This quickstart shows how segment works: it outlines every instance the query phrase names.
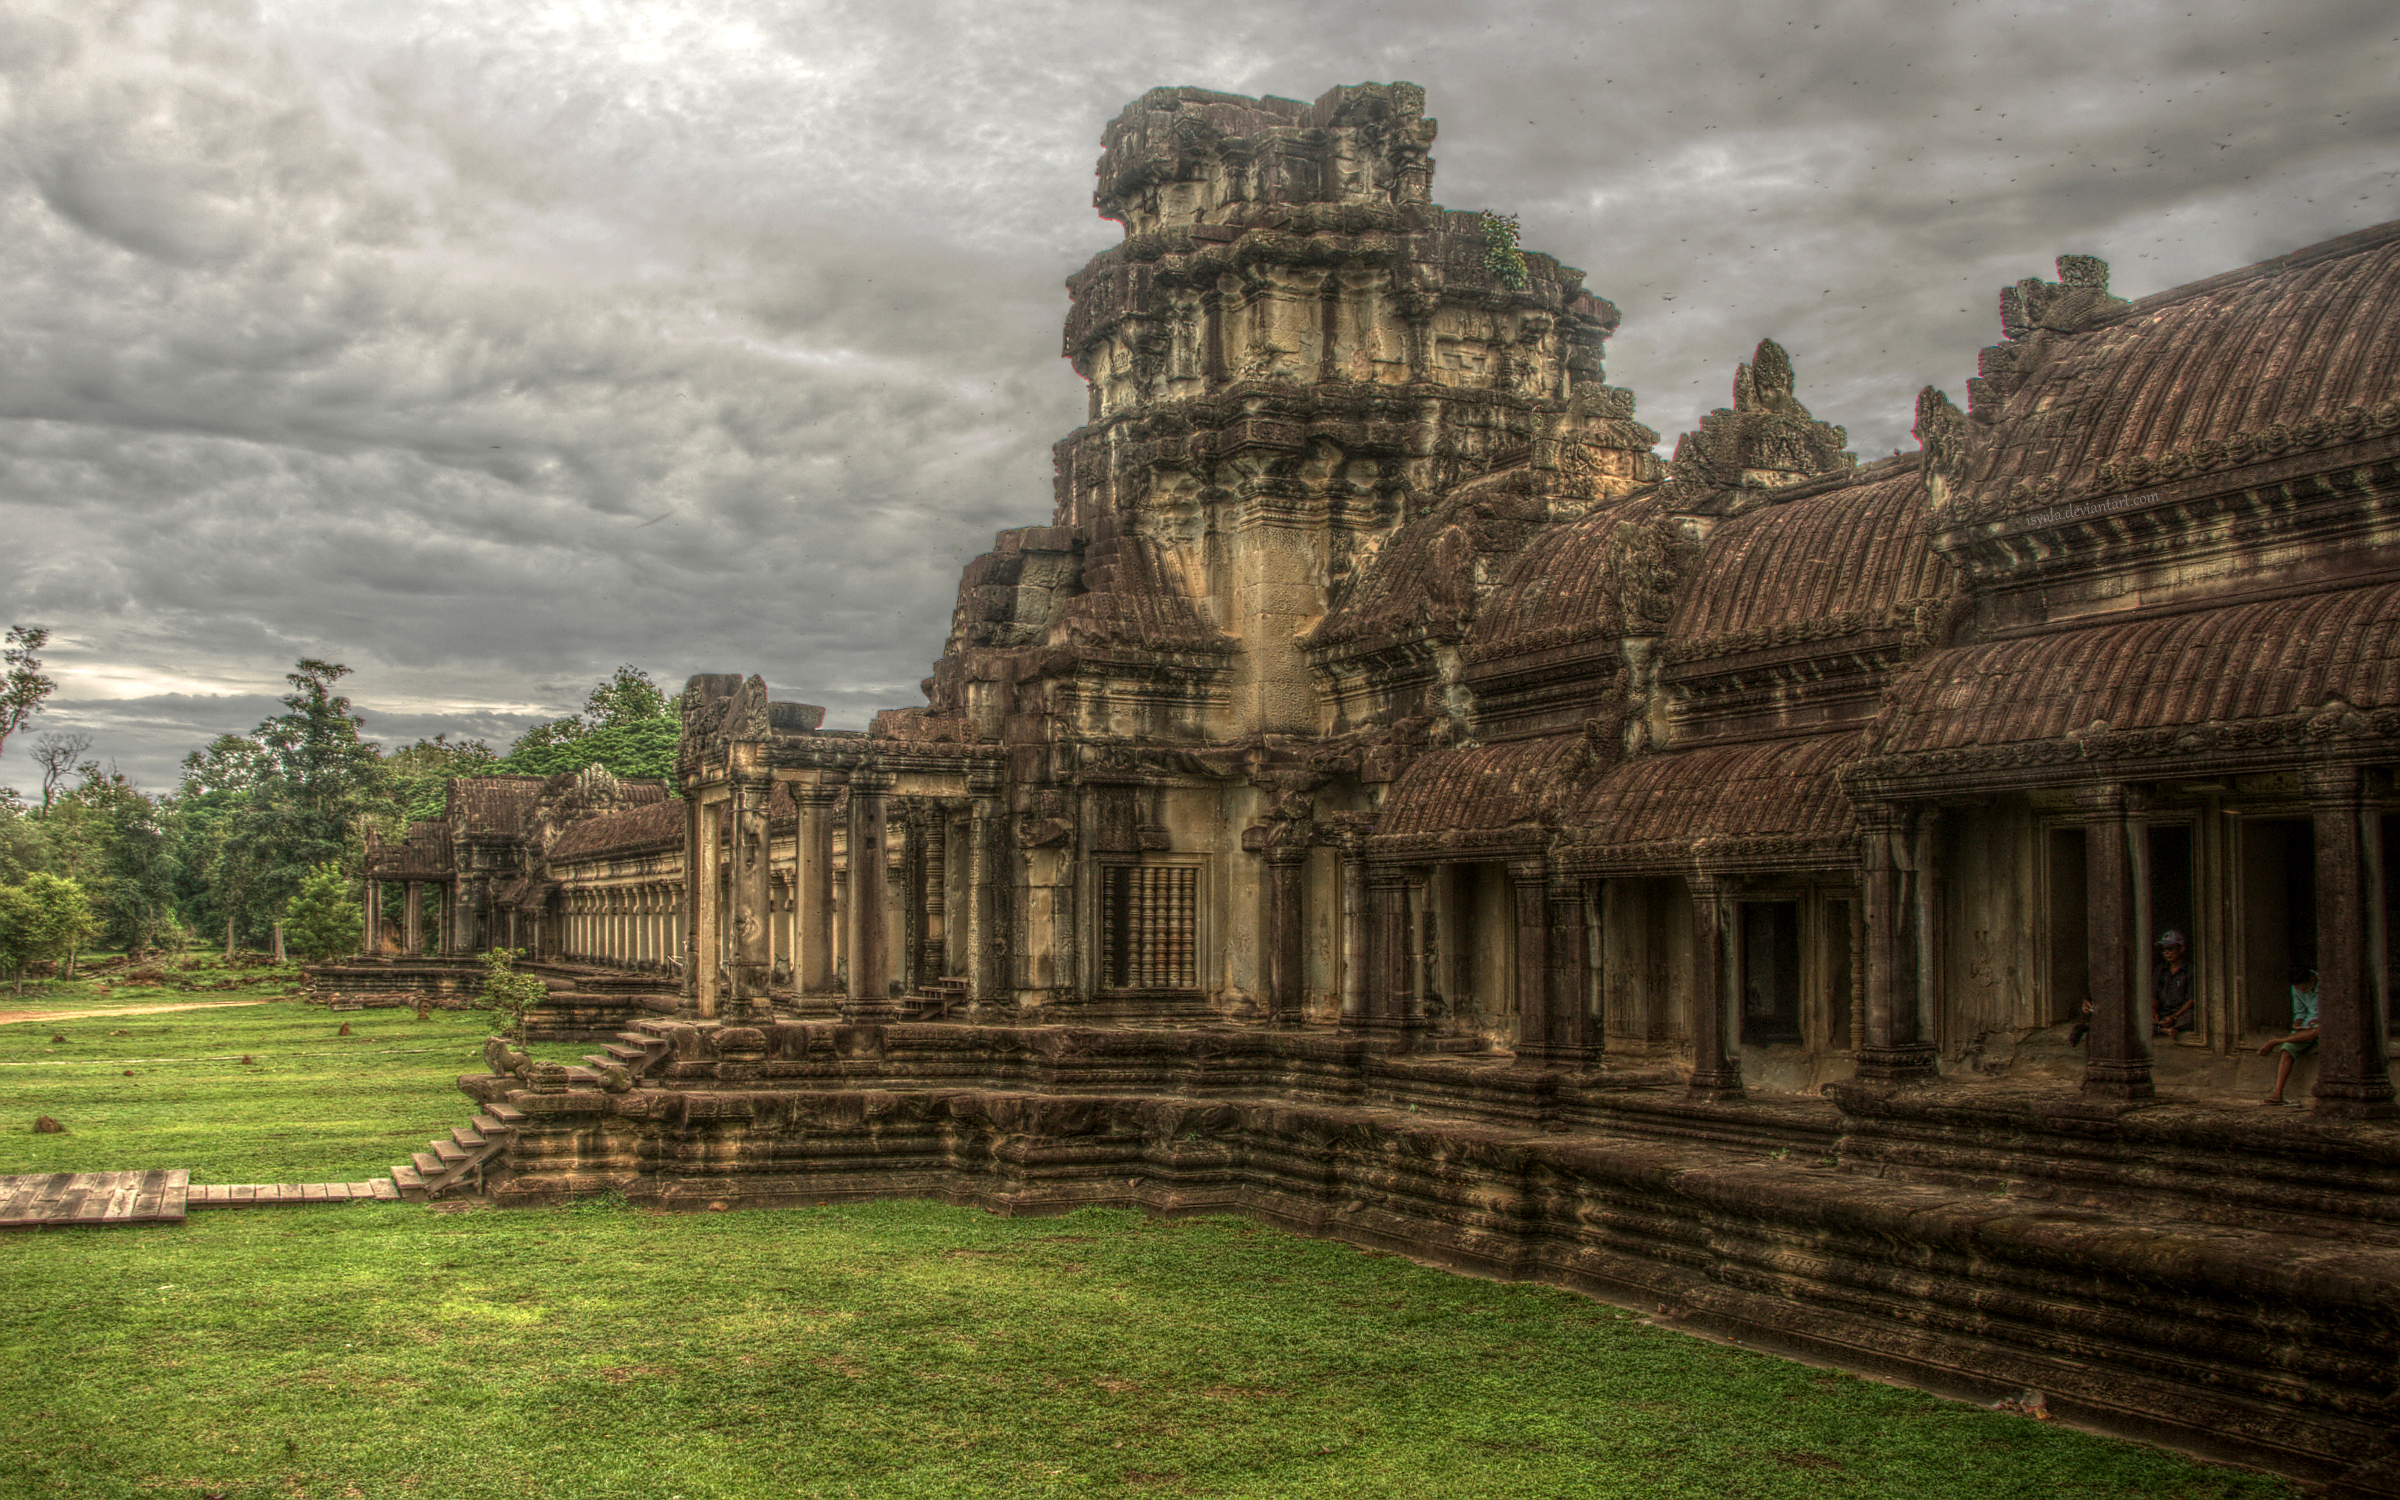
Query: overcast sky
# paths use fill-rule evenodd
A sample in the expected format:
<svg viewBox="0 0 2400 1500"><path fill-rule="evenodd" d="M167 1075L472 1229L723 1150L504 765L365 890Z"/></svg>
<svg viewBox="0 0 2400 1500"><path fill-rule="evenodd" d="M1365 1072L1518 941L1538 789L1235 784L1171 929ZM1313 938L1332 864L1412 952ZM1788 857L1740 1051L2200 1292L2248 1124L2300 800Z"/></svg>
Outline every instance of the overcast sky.
<svg viewBox="0 0 2400 1500"><path fill-rule="evenodd" d="M959 567L1001 528L1049 520L1049 445L1082 420L1083 387L1058 354L1064 277L1120 235L1089 206L1101 126L1135 96L1162 83L1311 99L1335 84L1411 79L1438 120L1436 200L1521 214L1525 244L1576 265L1625 312L1606 364L1667 442L1728 396L1732 367L1764 335L1792 350L1804 399L1869 458L1904 445L1915 390L1932 381L1961 399L1979 347L1997 339L1996 290L2072 250L2109 259L2119 294L2140 295L2400 215L2400 9L2387 0L2215 4L1665 3L780 3L776 0L225 0L214 4L0 1L0 622L48 626L60 692L37 728L81 732L149 789L168 789L183 752L268 714L296 657L343 661L370 734L392 744L441 729L505 742L626 661L671 684L698 670L754 672L855 728L877 707L909 705L945 633ZM0 782L32 788L28 730L0 756Z"/></svg>

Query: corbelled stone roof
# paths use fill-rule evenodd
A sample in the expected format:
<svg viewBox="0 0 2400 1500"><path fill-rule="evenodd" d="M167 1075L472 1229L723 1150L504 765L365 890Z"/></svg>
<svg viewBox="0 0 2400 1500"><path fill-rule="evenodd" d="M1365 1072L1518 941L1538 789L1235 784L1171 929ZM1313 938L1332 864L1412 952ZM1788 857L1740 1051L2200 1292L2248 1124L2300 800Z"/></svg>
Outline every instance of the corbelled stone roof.
<svg viewBox="0 0 2400 1500"><path fill-rule="evenodd" d="M1380 836L1415 837L1460 830L1498 830L1536 820L1545 790L1557 786L1581 738L1573 734L1431 752L1413 762L1387 794L1375 829Z"/></svg>
<svg viewBox="0 0 2400 1500"><path fill-rule="evenodd" d="M1975 407L1978 423L1967 425L1944 523L1955 524L2037 511L2080 497L2129 491L2400 429L2400 224L2385 225L2125 304L2105 298L2105 267L2096 288L2027 284L2067 302L2081 292L2092 305L2077 316L2023 323L2009 342L1986 351Z"/></svg>
<svg viewBox="0 0 2400 1500"><path fill-rule="evenodd" d="M564 831L552 845L546 857L553 867L581 859L670 845L679 847L685 832L685 808L681 802L659 802L602 813L580 820Z"/></svg>
<svg viewBox="0 0 2400 1500"><path fill-rule="evenodd" d="M1680 598L1669 628L1675 658L1685 660L1863 629L1913 626L1922 609L1955 593L1956 571L1927 545L1924 515L1927 486L1914 456L1874 464L1845 480L1724 521L1714 530Z"/></svg>
<svg viewBox="0 0 2400 1500"><path fill-rule="evenodd" d="M1878 730L1880 754L1896 755L2104 733L2272 718L2322 709L2337 700L2357 711L2400 707L2400 585L2382 585L2027 636L1933 653L1894 678Z"/></svg>
<svg viewBox="0 0 2400 1500"><path fill-rule="evenodd" d="M1848 837L1854 828L1853 810L1835 777L1840 766L1859 753L1859 735L1848 733L1709 747L1643 758L1611 767L1566 802L1563 814L1579 841L1621 845L1673 844L1681 848L1708 839L1809 836Z"/></svg>

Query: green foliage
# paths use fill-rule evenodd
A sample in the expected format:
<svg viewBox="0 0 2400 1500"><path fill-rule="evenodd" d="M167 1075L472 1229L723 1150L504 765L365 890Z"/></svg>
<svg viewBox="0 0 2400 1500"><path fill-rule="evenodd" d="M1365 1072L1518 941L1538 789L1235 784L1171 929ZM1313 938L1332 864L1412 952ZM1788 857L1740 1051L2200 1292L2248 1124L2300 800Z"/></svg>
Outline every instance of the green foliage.
<svg viewBox="0 0 2400 1500"><path fill-rule="evenodd" d="M673 700L640 669L626 664L617 668L611 679L598 683L587 697L582 719L591 729L602 730L674 718Z"/></svg>
<svg viewBox="0 0 2400 1500"><path fill-rule="evenodd" d="M389 826L378 829L387 839L395 841L404 835L407 821L438 818L443 813L448 782L456 777L492 774L500 770L499 758L485 741L469 739L453 743L442 733L429 740L422 739L385 757L384 763L399 810Z"/></svg>
<svg viewBox="0 0 2400 1500"><path fill-rule="evenodd" d="M45 824L12 795L0 795L0 883L18 883L31 872L50 869L51 853Z"/></svg>
<svg viewBox="0 0 2400 1500"><path fill-rule="evenodd" d="M524 950L507 948L490 950L483 957L485 975L477 997L478 1008L504 1018L505 1024L499 1027L501 1034L515 1041L522 1041L526 1014L546 997L547 989L538 977L516 971L513 966Z"/></svg>
<svg viewBox="0 0 2400 1500"><path fill-rule="evenodd" d="M283 918L286 943L304 958L319 962L354 950L362 938L363 906L353 892L353 884L336 864L328 861L311 869L286 907Z"/></svg>
<svg viewBox="0 0 2400 1500"><path fill-rule="evenodd" d="M225 736L185 760L184 795L191 835L185 857L199 874L211 921L225 923L229 949L241 934L258 932L291 899L310 870L326 861L357 869L362 856L364 830L372 821L395 819L398 805L377 745L359 738L360 721L332 687L350 669L338 664L303 658L287 679L294 690L282 699L289 712L262 722L249 737Z"/></svg>
<svg viewBox="0 0 2400 1500"><path fill-rule="evenodd" d="M1519 244L1519 221L1516 215L1502 215L1486 211L1479 215L1481 231L1486 244L1486 265L1489 272L1511 289L1523 289L1528 283L1527 265Z"/></svg>
<svg viewBox="0 0 2400 1500"><path fill-rule="evenodd" d="M620 777L672 777L679 734L678 720L663 719L590 731L568 739L530 746L522 738L507 757L492 768L496 771L545 776L578 771L596 762Z"/></svg>
<svg viewBox="0 0 2400 1500"><path fill-rule="evenodd" d="M48 644L49 632L45 628L16 625L7 630L5 647L0 649L0 667L5 667L5 674L0 676L0 746L41 711L47 698L56 690L56 682L42 673L38 652Z"/></svg>
<svg viewBox="0 0 2400 1500"><path fill-rule="evenodd" d="M71 963L74 956L98 934L99 926L87 895L78 881L37 871L18 884L0 888L0 961L22 991L25 965L47 959Z"/></svg>
<svg viewBox="0 0 2400 1500"><path fill-rule="evenodd" d="M578 771L596 762L620 777L672 777L679 726L678 702L659 689L641 669L629 665L618 668L612 678L596 684L580 713L537 726L519 738L494 769L509 773L546 776Z"/></svg>

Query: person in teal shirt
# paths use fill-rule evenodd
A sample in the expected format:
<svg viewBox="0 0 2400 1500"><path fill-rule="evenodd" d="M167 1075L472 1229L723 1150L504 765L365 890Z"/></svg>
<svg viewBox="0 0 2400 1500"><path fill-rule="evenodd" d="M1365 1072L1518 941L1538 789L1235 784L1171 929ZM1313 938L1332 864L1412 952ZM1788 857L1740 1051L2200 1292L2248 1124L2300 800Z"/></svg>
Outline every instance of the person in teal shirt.
<svg viewBox="0 0 2400 1500"><path fill-rule="evenodd" d="M2299 1099L2285 1100L2285 1090L2296 1058L2317 1049L2319 1032L2318 977L2314 969L2303 968L2294 972L2289 989L2292 1017L2290 1035L2267 1042L2257 1050L2260 1057L2280 1047L2274 1090L2264 1102L2270 1105L2299 1104Z"/></svg>

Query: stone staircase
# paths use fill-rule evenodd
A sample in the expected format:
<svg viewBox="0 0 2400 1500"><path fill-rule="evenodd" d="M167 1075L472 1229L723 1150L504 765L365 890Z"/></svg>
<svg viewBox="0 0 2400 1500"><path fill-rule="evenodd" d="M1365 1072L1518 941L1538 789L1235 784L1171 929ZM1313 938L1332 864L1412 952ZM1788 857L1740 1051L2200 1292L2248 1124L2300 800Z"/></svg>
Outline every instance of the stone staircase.
<svg viewBox="0 0 2400 1500"><path fill-rule="evenodd" d="M463 1187L481 1188L484 1167L504 1151L525 1114L504 1103L487 1104L466 1126L452 1129L449 1140L435 1139L429 1151L414 1152L410 1163L392 1167L390 1176L402 1200L427 1201Z"/></svg>
<svg viewBox="0 0 2400 1500"><path fill-rule="evenodd" d="M904 1001L908 1009L908 1019L916 1021L937 1021L953 1019L969 1005L972 987L967 979L955 977L946 977L928 981Z"/></svg>
<svg viewBox="0 0 2400 1500"><path fill-rule="evenodd" d="M453 1128L448 1139L434 1139L427 1151L414 1152L410 1162L391 1168L390 1179L400 1198L407 1201L428 1201L462 1190L481 1191L486 1168L505 1152L526 1115L502 1100L485 1104L466 1126ZM671 1042L665 1028L639 1021L598 1052L584 1055L585 1066L569 1065L562 1069L569 1087L608 1088L611 1069L623 1069L630 1085L637 1087L652 1077L671 1055Z"/></svg>

